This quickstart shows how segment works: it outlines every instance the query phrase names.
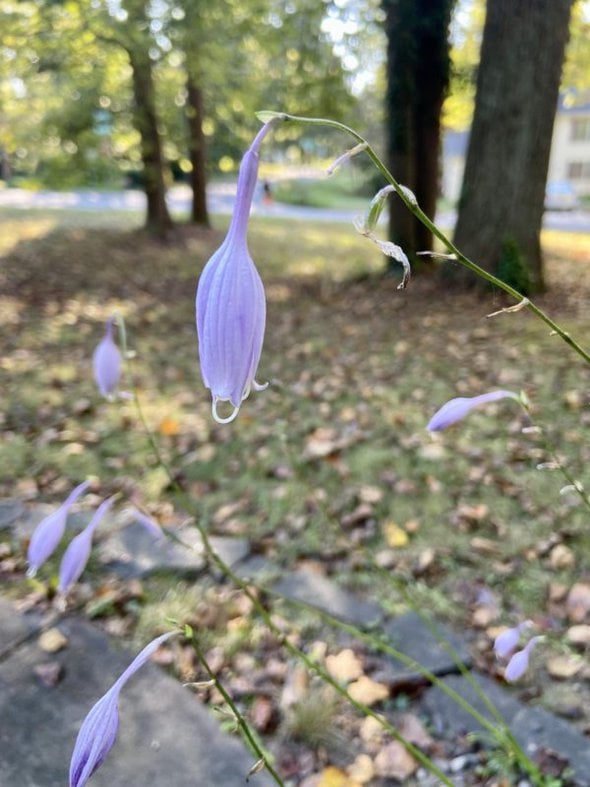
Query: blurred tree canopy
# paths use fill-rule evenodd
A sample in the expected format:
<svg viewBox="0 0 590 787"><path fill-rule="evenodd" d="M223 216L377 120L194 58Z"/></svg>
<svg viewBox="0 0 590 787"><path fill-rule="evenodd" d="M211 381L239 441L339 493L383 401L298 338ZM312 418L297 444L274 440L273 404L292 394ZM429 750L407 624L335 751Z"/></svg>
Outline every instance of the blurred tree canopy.
<svg viewBox="0 0 590 787"><path fill-rule="evenodd" d="M202 96L202 127L208 150L208 164L212 171L231 172L258 124L254 112L271 106L302 114L323 114L354 123L357 106L338 56L322 25L329 4L312 0L253 0L245 6L240 0L55 0L1 0L0 7L5 21L0 32L0 100L2 145L9 155L14 173L24 178L35 178L50 186L67 187L113 183L122 171L132 183L141 176L141 138L133 114L133 71L128 50L147 55L154 81L158 129L162 139L163 155L175 176L185 175L192 170L186 112L189 73Z"/></svg>

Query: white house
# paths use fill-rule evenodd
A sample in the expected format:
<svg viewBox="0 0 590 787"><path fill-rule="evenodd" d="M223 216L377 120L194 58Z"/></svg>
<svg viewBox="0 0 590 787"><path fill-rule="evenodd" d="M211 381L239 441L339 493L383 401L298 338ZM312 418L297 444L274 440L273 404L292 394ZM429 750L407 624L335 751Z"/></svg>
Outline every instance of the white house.
<svg viewBox="0 0 590 787"><path fill-rule="evenodd" d="M590 96L585 96L585 102L576 101L574 96L570 94L561 95L555 120L553 133L551 154L548 177L548 181L569 181L575 189L579 196L590 195Z"/></svg>
<svg viewBox="0 0 590 787"><path fill-rule="evenodd" d="M548 182L557 181L567 181L572 184L579 196L590 195L590 96L586 95L577 100L574 93L564 93L560 97L554 124L551 152L548 173ZM448 131L443 136L442 189L443 197L455 202L459 198L469 135L469 131Z"/></svg>

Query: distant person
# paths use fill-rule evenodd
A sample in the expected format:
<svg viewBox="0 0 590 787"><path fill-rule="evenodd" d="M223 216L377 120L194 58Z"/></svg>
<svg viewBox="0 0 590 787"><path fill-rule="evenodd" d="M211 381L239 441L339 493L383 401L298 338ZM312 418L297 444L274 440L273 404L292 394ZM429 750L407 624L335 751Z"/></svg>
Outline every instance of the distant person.
<svg viewBox="0 0 590 787"><path fill-rule="evenodd" d="M263 204L268 206L273 204L273 199L271 185L266 179L263 183L263 193L262 200Z"/></svg>

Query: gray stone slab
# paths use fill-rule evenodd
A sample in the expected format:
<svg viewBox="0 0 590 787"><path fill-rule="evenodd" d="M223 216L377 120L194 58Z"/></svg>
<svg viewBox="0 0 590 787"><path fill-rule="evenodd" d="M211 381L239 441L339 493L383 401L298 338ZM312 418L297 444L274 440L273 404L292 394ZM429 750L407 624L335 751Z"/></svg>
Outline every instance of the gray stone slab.
<svg viewBox="0 0 590 787"><path fill-rule="evenodd" d="M98 544L97 551L100 560L122 576L129 578L134 577L142 577L158 571L169 571L188 576L196 576L203 571L207 563L201 538L196 528L188 527L171 531L182 543L177 542L169 538L156 539L137 520L116 529L110 528L107 536ZM226 537L210 537L211 544L223 560L230 566L247 556L249 552L249 544L246 539Z"/></svg>
<svg viewBox="0 0 590 787"><path fill-rule="evenodd" d="M126 577L141 577L159 570L175 571L187 575L197 575L203 570L206 564L203 554L202 542L196 531L181 535L186 546L175 543L169 539L156 539L138 522L134 521L111 532L98 546L97 553L99 559L111 569Z"/></svg>
<svg viewBox="0 0 590 787"><path fill-rule="evenodd" d="M19 518L24 516L25 512L25 507L21 501L12 499L2 499L0 502L0 531L9 528Z"/></svg>
<svg viewBox="0 0 590 787"><path fill-rule="evenodd" d="M21 642L27 639L31 634L40 629L41 625L41 621L39 616L35 614L25 615L20 615L9 601L0 597L0 659L8 652L12 650Z"/></svg>
<svg viewBox="0 0 590 787"><path fill-rule="evenodd" d="M120 649L102 633L83 621L68 619L60 622L58 627L70 642L66 649L50 656L42 652L35 642L29 642L0 665L0 785L14 787L66 787L71 754L81 722L94 703L112 684L136 654ZM244 787L247 773L255 759L238 738L222 733L215 718L192 693L154 665L148 664L122 690L120 705L120 728L117 741L108 758L91 780L92 787L104 787L149 785L155 787ZM43 686L34 676L34 667L50 661L59 661L65 677L54 687ZM268 787L274 783L264 771L251 779L252 787Z"/></svg>
<svg viewBox="0 0 590 787"><path fill-rule="evenodd" d="M264 556L259 554L251 554L235 565L234 569L238 576L243 579L255 581L259 585L265 586L277 579L283 573L283 569L276 563L274 563Z"/></svg>
<svg viewBox="0 0 590 787"><path fill-rule="evenodd" d="M232 567L244 560L250 555L250 544L247 539L238 537L214 536L210 536L209 540L212 547L226 564Z"/></svg>
<svg viewBox="0 0 590 787"><path fill-rule="evenodd" d="M468 646L446 627L437 623L436 627L437 637L416 612L410 612L387 622L383 628L388 644L405 655L413 659L437 676L459 671L456 660L444 644L446 643L451 646L460 660L467 666L471 664L471 658ZM409 676L417 674L410 668L405 666L398 660L391 658L394 665Z"/></svg>
<svg viewBox="0 0 590 787"><path fill-rule="evenodd" d="M304 602L323 610L337 618L361 627L371 626L383 618L383 611L378 604L366 601L339 587L337 583L327 578L309 571L300 570L290 573L273 585L272 590L286 598Z"/></svg>
<svg viewBox="0 0 590 787"><path fill-rule="evenodd" d="M532 757L538 748L546 746L566 758L575 773L576 785L586 787L590 786L590 739L584 736L566 722L541 708L526 706L518 700L513 691L498 684L485 676L476 675L477 683L501 714L512 730L516 738L528 755ZM422 702L424 709L431 717L435 726L449 736L482 730L481 725L465 710L439 688L435 686L427 692ZM460 676L450 676L444 679L444 683L455 691L486 718L492 721L492 715L476 692L466 679Z"/></svg>

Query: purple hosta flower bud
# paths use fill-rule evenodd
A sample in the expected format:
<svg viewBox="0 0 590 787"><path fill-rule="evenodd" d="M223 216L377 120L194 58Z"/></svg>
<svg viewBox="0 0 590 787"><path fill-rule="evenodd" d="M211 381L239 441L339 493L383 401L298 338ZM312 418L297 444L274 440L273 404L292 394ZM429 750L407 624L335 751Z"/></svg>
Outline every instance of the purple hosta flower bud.
<svg viewBox="0 0 590 787"><path fill-rule="evenodd" d="M165 535L160 525L150 517L137 509L137 508L132 507L128 509L128 513L133 519L135 521L139 522L150 535L156 540L160 540L165 538Z"/></svg>
<svg viewBox="0 0 590 787"><path fill-rule="evenodd" d="M499 659L508 659L517 648L523 631L532 625L531 621L527 620L514 627L507 629L498 635L494 642L493 648Z"/></svg>
<svg viewBox="0 0 590 787"><path fill-rule="evenodd" d="M86 528L71 541L64 554L60 566L58 591L64 595L81 575L85 568L89 558L91 550L93 532L105 513L111 506L115 498L114 496L102 502L98 508Z"/></svg>
<svg viewBox="0 0 590 787"><path fill-rule="evenodd" d="M265 387L256 383L255 376L261 354L265 328L266 304L263 284L248 251L247 240L247 225L258 172L258 147L270 128L272 120L263 127L242 159L239 174L235 207L228 233L223 243L207 263L199 280L196 297L197 327L201 373L205 386L211 390L213 418L220 423L228 423L236 417L242 402L249 394L251 389L260 390ZM227 401L234 407L233 412L226 418L220 417L217 411L218 403Z"/></svg>
<svg viewBox="0 0 590 787"><path fill-rule="evenodd" d="M39 568L51 555L55 550L64 534L68 513L75 502L90 486L91 482L87 481L75 487L63 504L54 512L43 519L36 528L29 543L27 557L29 565L28 576L34 576Z"/></svg>
<svg viewBox="0 0 590 787"><path fill-rule="evenodd" d="M539 641L543 639L542 635L531 639L522 650L516 652L507 664L504 675L507 682L515 682L521 678L528 668L530 654L532 650Z"/></svg>
<svg viewBox="0 0 590 787"><path fill-rule="evenodd" d="M94 352L93 359L94 376L100 392L103 396L108 397L112 396L118 385L121 377L122 357L120 352L113 339L113 331L114 319L110 318L106 324L105 335Z"/></svg>
<svg viewBox="0 0 590 787"><path fill-rule="evenodd" d="M499 400L505 398L510 398L520 401L519 395L513 392L502 390L497 390L477 396L454 398L443 405L435 414L431 419L427 426L428 431L439 431L447 428L462 419L470 413L472 409L482 404Z"/></svg>
<svg viewBox="0 0 590 787"><path fill-rule="evenodd" d="M144 648L122 674L114 684L92 708L85 719L79 731L70 764L69 787L83 787L104 761L115 742L119 725L118 703L120 691L125 684L149 659L157 648L177 632L170 632L155 639Z"/></svg>

